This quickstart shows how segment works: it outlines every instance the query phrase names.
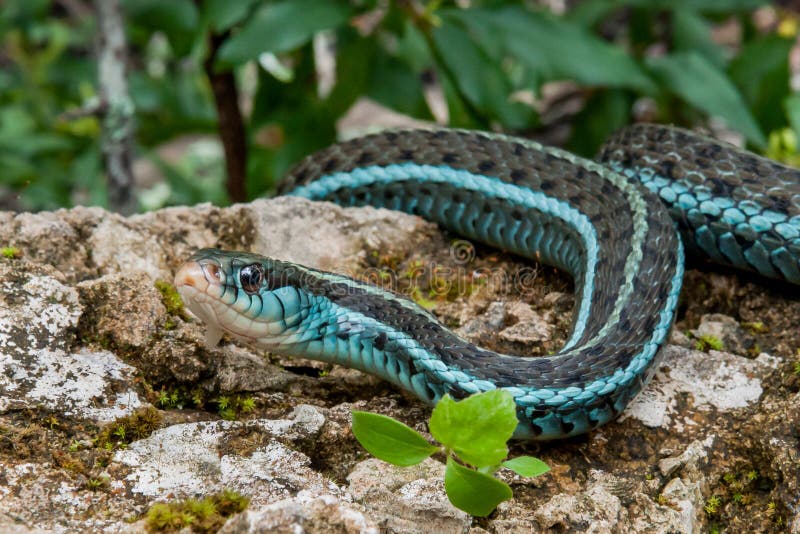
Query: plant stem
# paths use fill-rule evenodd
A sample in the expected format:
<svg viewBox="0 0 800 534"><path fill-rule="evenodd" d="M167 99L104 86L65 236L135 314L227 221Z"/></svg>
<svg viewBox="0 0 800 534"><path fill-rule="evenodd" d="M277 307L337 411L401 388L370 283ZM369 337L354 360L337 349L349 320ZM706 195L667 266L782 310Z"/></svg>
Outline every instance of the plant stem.
<svg viewBox="0 0 800 534"><path fill-rule="evenodd" d="M205 71L210 83L214 98L218 116L218 128L224 149L227 175L226 184L226 190L232 202L242 202L246 199L247 140L243 118L239 107L238 92L234 75L233 69L217 70L214 65L219 48L228 36L228 32L221 34L211 33L209 52L204 64Z"/></svg>

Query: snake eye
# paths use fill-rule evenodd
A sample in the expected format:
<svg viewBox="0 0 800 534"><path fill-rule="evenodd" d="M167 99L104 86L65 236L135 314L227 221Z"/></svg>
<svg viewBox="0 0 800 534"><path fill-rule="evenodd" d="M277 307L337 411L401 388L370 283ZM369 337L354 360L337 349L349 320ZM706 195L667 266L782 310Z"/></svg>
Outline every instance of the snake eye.
<svg viewBox="0 0 800 534"><path fill-rule="evenodd" d="M241 268L239 275L239 280L242 288L246 293L251 295L259 291L261 288L264 277L264 272L262 266L259 264L251 264Z"/></svg>

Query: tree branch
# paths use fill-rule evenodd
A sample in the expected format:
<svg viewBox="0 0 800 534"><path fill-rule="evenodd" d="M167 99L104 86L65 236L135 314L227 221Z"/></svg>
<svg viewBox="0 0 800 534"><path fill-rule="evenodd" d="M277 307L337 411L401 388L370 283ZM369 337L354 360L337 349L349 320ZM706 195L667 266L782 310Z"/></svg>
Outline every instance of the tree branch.
<svg viewBox="0 0 800 534"><path fill-rule="evenodd" d="M98 23L99 34L97 47L98 53L98 78L100 101L99 108L102 112L102 122L101 143L105 168L107 174L109 207L113 210L126 214L136 212L137 204L134 194L134 180L132 170L132 152L134 105L129 95L125 70L127 61L126 41L119 0L94 0L94 6Z"/></svg>
<svg viewBox="0 0 800 534"><path fill-rule="evenodd" d="M226 183L226 190L232 202L242 202L246 200L247 141L243 118L239 107L238 92L233 71L229 69L218 71L214 66L218 49L227 37L227 32L223 34L212 33L210 37L210 48L209 53L204 63L204 67L209 80L214 97L218 116L218 128L225 154L227 176Z"/></svg>

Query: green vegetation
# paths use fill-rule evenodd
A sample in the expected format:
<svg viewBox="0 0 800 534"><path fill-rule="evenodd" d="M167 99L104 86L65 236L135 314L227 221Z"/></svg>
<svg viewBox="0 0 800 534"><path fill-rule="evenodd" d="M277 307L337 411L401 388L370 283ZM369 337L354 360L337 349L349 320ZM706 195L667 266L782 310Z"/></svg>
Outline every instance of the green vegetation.
<svg viewBox="0 0 800 534"><path fill-rule="evenodd" d="M377 458L398 466L416 465L435 453L446 455L445 488L452 505L474 516L487 516L502 502L512 497L511 487L492 476L501 467L505 467L522 476L534 477L547 472L550 468L539 459L527 456L505 460L508 454L507 441L511 438L517 423L515 403L510 393L500 389L474 395L457 402L446 394L434 408L428 429L441 446L432 445L419 433L400 422L382 415L358 411L353 411L353 433L365 449Z"/></svg>
<svg viewBox="0 0 800 534"><path fill-rule="evenodd" d="M752 334L761 334L765 333L769 331L768 327L761 321L756 321L752 322L742 322L740 325Z"/></svg>
<svg viewBox="0 0 800 534"><path fill-rule="evenodd" d="M695 350L707 352L710 350L715 350L719 351L724 350L724 345L722 341L718 338L714 336L710 335L701 335L695 343Z"/></svg>
<svg viewBox="0 0 800 534"><path fill-rule="evenodd" d="M163 389L158 392L155 401L161 408L176 408L181 409L190 405L198 409L212 410L215 408L220 417L227 420L235 420L246 414L254 411L256 406L255 398L243 395L221 395L214 399L207 399L201 388L198 387L190 390L179 388L169 390Z"/></svg>
<svg viewBox="0 0 800 534"><path fill-rule="evenodd" d="M183 302L176 288L171 283L161 280L157 280L154 285L161 295L162 302L166 309L168 314L180 317L186 319L187 317L185 311Z"/></svg>
<svg viewBox="0 0 800 534"><path fill-rule="evenodd" d="M237 395L232 396L219 396L217 399L218 413L220 417L226 420L235 420L247 413L251 412L255 409L256 403L254 398Z"/></svg>
<svg viewBox="0 0 800 534"><path fill-rule="evenodd" d="M131 415L119 418L103 427L95 440L96 446L105 449L123 448L133 441L147 437L160 426L162 419L161 412L152 407L145 407L137 410Z"/></svg>
<svg viewBox="0 0 800 534"><path fill-rule="evenodd" d="M137 127L135 153L149 159L162 175L138 195L142 209L207 201L222 204L267 194L290 166L309 153L336 140L336 122L362 97L414 118L457 126L530 134L561 130L568 136L557 141L581 155L592 155L612 131L635 120L718 127L721 122L742 135L751 148L791 163L799 161L800 95L791 90L788 54L798 34L798 18L790 9L756 0L645 2L638 0L584 0L565 12L552 12L534 3L505 0L379 2L375 0L294 0L225 2L220 0L121 0L130 57L129 87ZM43 209L78 204L107 205L100 152L100 117L84 111L98 105L97 65L93 51L98 23L85 3L48 0L6 0L0 13L0 50L4 67L0 73L0 202L27 209ZM240 162L239 189L225 186L223 152L217 134L246 149L227 159ZM220 128L215 105L240 101L241 128ZM204 139L182 144L177 159L167 145L193 135ZM216 76L224 90L209 81Z"/></svg>
<svg viewBox="0 0 800 534"><path fill-rule="evenodd" d="M21 252L18 248L10 246L0 248L0 256L7 259L16 259L22 256Z"/></svg>
<svg viewBox="0 0 800 534"><path fill-rule="evenodd" d="M194 499L188 499L171 502L154 504L146 514L146 521L148 528L151 532L176 532L188 527L192 532L203 533L217 532L227 519L229 517L246 509L249 503L249 498L227 488L220 493L206 497L202 500Z"/></svg>
<svg viewBox="0 0 800 534"><path fill-rule="evenodd" d="M713 495L707 499L704 508L705 512L709 515L713 515L717 513L721 502L720 496Z"/></svg>

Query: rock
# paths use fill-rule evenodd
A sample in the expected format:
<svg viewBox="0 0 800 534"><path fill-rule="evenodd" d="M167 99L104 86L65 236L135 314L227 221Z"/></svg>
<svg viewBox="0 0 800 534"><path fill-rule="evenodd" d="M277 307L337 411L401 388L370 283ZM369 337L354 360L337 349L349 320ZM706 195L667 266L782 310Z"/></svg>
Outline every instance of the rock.
<svg viewBox="0 0 800 534"><path fill-rule="evenodd" d="M675 509L679 510L681 527L676 531L687 532L699 532L703 526L705 498L709 493L710 482L705 472L711 458L710 450L715 442L715 436L710 436L703 441L695 441L690 444L683 453L677 456L662 459L658 465L663 477L669 479L661 493L665 502L669 503ZM680 476L672 478L676 474Z"/></svg>
<svg viewBox="0 0 800 534"><path fill-rule="evenodd" d="M147 438L132 443L128 449L117 451L114 460L132 468L126 479L133 493L164 499L170 495L191 495L233 489L251 497L253 504L263 504L291 497L302 491L313 491L317 495L332 493L341 494L341 490L309 467L311 462L307 456L287 446L282 440L292 441L309 438L321 428L324 417L308 408L297 408L292 419L281 420L225 421L178 424L156 431Z"/></svg>
<svg viewBox="0 0 800 534"><path fill-rule="evenodd" d="M82 334L91 340L100 340L122 350L140 350L150 344L153 338L166 320L167 313L160 294L145 271L132 271L122 274L112 274L77 284L83 306L86 311L82 316Z"/></svg>
<svg viewBox="0 0 800 534"><path fill-rule="evenodd" d="M479 344L487 342L489 338L494 336L515 346L522 347L540 346L552 338L554 326L530 307L528 303L518 301L492 302L482 315L467 319L462 327L458 330L460 334Z"/></svg>
<svg viewBox="0 0 800 534"><path fill-rule="evenodd" d="M499 334L500 338L510 342L522 343L531 345L544 343L552 338L554 328L551 323L547 321L532 309L530 305L517 301L513 301L508 304L506 313L511 325L501 330Z"/></svg>
<svg viewBox="0 0 800 534"><path fill-rule="evenodd" d="M0 388L4 393L0 400L0 413L27 408L52 410L65 417L87 419L100 423L105 423L132 413L147 403L139 396L134 384L136 369L122 362L109 352L92 352L82 349L74 353L67 353L63 351L43 349L31 354L29 358L0 361Z"/></svg>
<svg viewBox="0 0 800 534"><path fill-rule="evenodd" d="M282 500L267 506L245 512L229 520L218 533L223 534L260 534L308 532L358 534L378 534L381 530L375 522L371 520L353 504L344 502L339 498L331 495L323 495L312 497L305 495L298 495L298 497Z"/></svg>
<svg viewBox="0 0 800 534"><path fill-rule="evenodd" d="M11 262L0 262L0 382L0 413L16 410L42 408L55 411L64 416L91 420L103 423L131 413L145 404L133 384L137 369L122 362L113 354L107 351L71 350L79 320L83 311L76 289L64 284L64 276L50 267L19 260Z"/></svg>
<svg viewBox="0 0 800 534"><path fill-rule="evenodd" d="M618 532L623 528L631 527L637 532L690 532L683 529L684 525L679 514L672 508L659 505L652 501L648 495L633 488L624 480L598 470L590 470L587 489L574 494L560 493L551 497L547 502L540 506L527 518L517 506L511 506L499 512L497 521L502 528L515 532L536 531L548 531L555 530L606 533Z"/></svg>
<svg viewBox="0 0 800 534"><path fill-rule="evenodd" d="M735 319L729 316L721 314L706 314L701 317L701 322L697 329L692 331L694 338L701 339L705 337L709 337L720 341L723 344L721 350L740 355L745 355L754 347L755 343L754 338L745 331Z"/></svg>
<svg viewBox="0 0 800 534"><path fill-rule="evenodd" d="M431 459L427 459L420 464L407 468L400 468L375 459L369 459L357 464L348 477L349 491L353 498L365 504L371 517L374 517L379 525L388 531L425 534L429 532L460 533L469 528L471 521L469 516L451 505L445 493L443 483L444 465Z"/></svg>
<svg viewBox="0 0 800 534"><path fill-rule="evenodd" d="M68 350L75 341L75 330L80 316L83 311L78 298L78 292L73 288L65 284L64 276L52 267L29 262L25 260L0 262L0 356L13 354L24 356L35 350Z"/></svg>
<svg viewBox="0 0 800 534"><path fill-rule="evenodd" d="M435 226L418 218L402 215L382 209L364 208L358 210L344 209L335 204L312 202L299 198L290 198L278 200L257 200L241 207L241 213L251 221L253 235L252 250L268 256L329 270L335 268L346 274L355 274L354 270L359 267L358 258L364 259L367 250L379 250L386 254L396 253L399 244L412 242L433 231ZM297 235L304 235L303 245L298 246Z"/></svg>
<svg viewBox="0 0 800 534"><path fill-rule="evenodd" d="M297 376L287 372L277 366L268 364L264 358L234 345L226 345L217 359L217 365L212 380L207 389L211 390L252 392L259 391L283 391L292 383L296 381Z"/></svg>
<svg viewBox="0 0 800 534"><path fill-rule="evenodd" d="M764 360L752 360L719 351L702 352L674 346L668 346L663 349L663 358L652 384L629 404L621 418L635 417L647 426L669 428L680 431L687 425L695 425L698 411L707 413L712 417L714 413L730 411L750 406L757 402L763 393L762 381L772 372L773 366ZM694 409L690 419L677 410L679 399L686 394L692 395Z"/></svg>
<svg viewBox="0 0 800 534"><path fill-rule="evenodd" d="M798 382L795 367L800 307L790 293L749 283L744 290L733 275L689 274L699 289L707 278L726 288L719 309L695 302L672 337L655 377L619 420L570 441L533 445L512 444L512 455L533 454L552 466L548 474L529 480L502 470L497 475L513 487L514 496L487 519L474 520L452 506L444 493L441 456L405 470L371 459L355 440L350 428L353 408L395 416L427 437L430 408L384 381L354 370L301 359L279 358L224 339L217 347L205 346L203 325L168 305L154 283L171 279L177 266L196 249L211 246L252 250L341 272L364 274L383 255L400 276L416 261L516 280L514 273L532 273L526 293L486 282L435 305L447 325L462 324L461 334L509 353L549 352L565 337L574 299L551 269L532 269L512 256L469 246L471 258L454 257L446 239L429 224L412 217L374 209L347 209L287 197L221 208L206 205L172 208L125 218L94 207L35 214L0 213L0 244L20 248L21 259L0 258L0 501L0 531L143 531L145 513L155 503L184 499L232 488L253 497L248 509L225 524L226 532L526 532L546 530L610 532L701 532L715 525L733 532L791 528L799 532ZM119 418L145 406L155 412L162 424L151 434L100 444L101 427L119 433ZM724 352L696 352L688 323L701 325L693 332L721 338L727 349L754 356L755 343L766 350L753 360ZM748 333L720 311L767 325ZM721 501L716 512L704 510L711 496ZM733 501L740 488L747 501ZM744 298L735 311L732 298Z"/></svg>

